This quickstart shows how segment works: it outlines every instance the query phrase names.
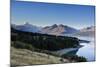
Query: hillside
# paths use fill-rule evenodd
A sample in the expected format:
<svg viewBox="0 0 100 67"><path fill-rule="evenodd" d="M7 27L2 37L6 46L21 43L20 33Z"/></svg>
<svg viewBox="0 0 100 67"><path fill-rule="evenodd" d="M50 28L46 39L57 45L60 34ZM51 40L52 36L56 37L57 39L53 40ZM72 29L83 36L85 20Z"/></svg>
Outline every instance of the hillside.
<svg viewBox="0 0 100 67"><path fill-rule="evenodd" d="M75 61L70 61L67 59L63 59L63 58L51 55L45 53L35 52L37 51L32 51L25 49L17 49L12 47L11 50L11 64L12 66L16 66L17 64L17 66L22 65L22 66L26 65L30 65L43 64L50 64L61 63L65 63L66 61L66 63L70 62L74 62ZM60 60L62 59L63 61Z"/></svg>

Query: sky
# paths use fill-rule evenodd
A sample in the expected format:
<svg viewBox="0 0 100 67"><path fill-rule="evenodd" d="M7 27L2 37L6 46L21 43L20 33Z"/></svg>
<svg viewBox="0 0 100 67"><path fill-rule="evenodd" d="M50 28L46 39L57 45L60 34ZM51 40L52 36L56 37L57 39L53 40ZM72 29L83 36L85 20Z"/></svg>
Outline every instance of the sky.
<svg viewBox="0 0 100 67"><path fill-rule="evenodd" d="M90 26L94 26L95 20L95 7L93 6L80 5L66 4L49 3L35 2L29 2L17 1L13 0L11 3L11 23L16 24L23 24L27 22L28 22L33 25L45 27L43 26L49 26L55 24L62 24L66 25L79 29Z"/></svg>

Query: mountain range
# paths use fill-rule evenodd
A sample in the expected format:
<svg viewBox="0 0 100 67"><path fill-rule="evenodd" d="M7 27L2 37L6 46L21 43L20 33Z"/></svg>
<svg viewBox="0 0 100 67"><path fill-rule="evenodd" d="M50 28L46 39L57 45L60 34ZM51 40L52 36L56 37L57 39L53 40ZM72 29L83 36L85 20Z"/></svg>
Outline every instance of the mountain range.
<svg viewBox="0 0 100 67"><path fill-rule="evenodd" d="M61 35L72 34L77 32L80 31L74 28L70 27L69 26L60 24L60 25L55 24L51 26L47 26L41 29L41 33L49 34L54 35Z"/></svg>
<svg viewBox="0 0 100 67"><path fill-rule="evenodd" d="M87 28L79 29L81 30L73 35L80 36L89 36L89 37L93 36L91 37L95 36L95 26L91 26L89 27L85 27Z"/></svg>
<svg viewBox="0 0 100 67"><path fill-rule="evenodd" d="M42 27L38 27L34 25L28 23L24 23L26 24L20 25L11 24L11 27L15 28L14 29L23 31L30 32L39 32L41 28Z"/></svg>
<svg viewBox="0 0 100 67"><path fill-rule="evenodd" d="M44 34L56 35L59 36L59 35L62 36L67 36L72 35L75 36L73 35L78 36L76 35L81 36L93 36L95 32L95 26L92 26L88 27L78 30L72 27L66 25L60 24L59 25L55 24L54 24L50 26L40 27L27 23L26 23L22 25L19 25L11 24L11 27L15 28L14 29L28 32L32 32L35 33L33 32Z"/></svg>

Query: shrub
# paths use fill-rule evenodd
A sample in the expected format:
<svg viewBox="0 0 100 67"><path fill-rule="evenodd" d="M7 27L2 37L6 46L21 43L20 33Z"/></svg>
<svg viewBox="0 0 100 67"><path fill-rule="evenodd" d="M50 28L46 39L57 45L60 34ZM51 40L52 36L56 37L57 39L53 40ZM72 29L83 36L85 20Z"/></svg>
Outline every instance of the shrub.
<svg viewBox="0 0 100 67"><path fill-rule="evenodd" d="M76 55L72 55L68 54L70 55L67 54L65 55L64 55L61 57L68 59L73 60L77 62L86 62L87 61L85 57Z"/></svg>
<svg viewBox="0 0 100 67"><path fill-rule="evenodd" d="M10 45L16 48L26 49L33 50L33 49L32 45L21 42L17 41L14 41L13 44Z"/></svg>

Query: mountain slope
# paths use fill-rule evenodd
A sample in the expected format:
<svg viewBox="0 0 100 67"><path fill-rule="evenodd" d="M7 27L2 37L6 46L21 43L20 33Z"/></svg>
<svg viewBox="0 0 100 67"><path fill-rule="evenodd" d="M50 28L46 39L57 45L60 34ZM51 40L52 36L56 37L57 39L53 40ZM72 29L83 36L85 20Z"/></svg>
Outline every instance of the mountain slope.
<svg viewBox="0 0 100 67"><path fill-rule="evenodd" d="M54 35L59 35L72 34L77 32L79 31L71 27L63 25L62 24L58 25L55 24L51 26L47 26L43 28L42 28L40 33L42 33Z"/></svg>
<svg viewBox="0 0 100 67"><path fill-rule="evenodd" d="M81 31L73 35L82 36L92 36L92 38L95 34L95 26L89 26L91 27L87 27L80 30Z"/></svg>
<svg viewBox="0 0 100 67"><path fill-rule="evenodd" d="M22 25L17 25L13 24L11 25L14 29L23 31L30 32L36 32L40 31L41 28L30 24L28 23L26 23Z"/></svg>

